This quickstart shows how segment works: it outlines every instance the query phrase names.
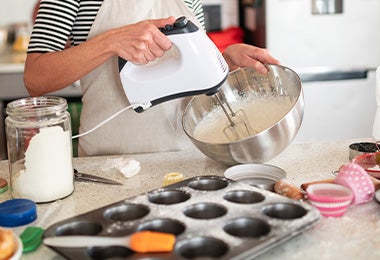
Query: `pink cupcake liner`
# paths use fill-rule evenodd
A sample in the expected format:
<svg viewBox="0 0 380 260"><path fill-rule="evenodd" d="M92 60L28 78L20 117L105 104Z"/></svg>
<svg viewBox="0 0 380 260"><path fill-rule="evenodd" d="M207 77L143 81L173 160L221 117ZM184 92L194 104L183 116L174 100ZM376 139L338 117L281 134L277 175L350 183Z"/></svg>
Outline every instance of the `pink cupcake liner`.
<svg viewBox="0 0 380 260"><path fill-rule="evenodd" d="M330 217L338 217L342 216L350 205L354 195L352 191L348 188L344 186L338 184L332 183L319 183L317 184L313 184L308 187L306 191L309 202L320 211L323 216Z"/></svg>
<svg viewBox="0 0 380 260"><path fill-rule="evenodd" d="M341 202L329 203L314 201L311 200L311 202L313 205L314 206L320 208L324 210L334 209L343 208L347 208L351 203L352 202L348 199L345 201Z"/></svg>
<svg viewBox="0 0 380 260"><path fill-rule="evenodd" d="M326 211L322 209L316 207L320 212L323 215L321 216L330 217L334 217L334 218L343 216L345 213L347 209L348 208L333 210Z"/></svg>
<svg viewBox="0 0 380 260"><path fill-rule="evenodd" d="M344 202L349 201L353 198L353 194L351 190L341 185L340 185L333 183L316 183L318 184L313 184L308 187L306 191L309 199L316 202L327 203Z"/></svg>
<svg viewBox="0 0 380 260"><path fill-rule="evenodd" d="M373 199L375 192L375 188L373 183L370 177L366 171L363 167L355 163L349 163L341 166L334 183L342 185L352 190L354 197L351 204L360 204L365 203Z"/></svg>

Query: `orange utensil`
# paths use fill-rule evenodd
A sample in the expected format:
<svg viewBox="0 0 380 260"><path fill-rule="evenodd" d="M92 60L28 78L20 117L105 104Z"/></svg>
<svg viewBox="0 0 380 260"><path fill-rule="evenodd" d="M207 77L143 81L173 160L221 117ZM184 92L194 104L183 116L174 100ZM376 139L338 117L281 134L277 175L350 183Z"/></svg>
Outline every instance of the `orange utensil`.
<svg viewBox="0 0 380 260"><path fill-rule="evenodd" d="M142 232L137 232L129 236L119 237L91 236L64 236L48 237L43 240L43 243L48 246L57 247L70 247L72 248L85 247L102 246L100 247L109 246L122 246L127 247L134 251L139 253L162 252L168 252L172 251L174 246L175 240L175 235L167 233L156 232L150 231L140 231Z"/></svg>

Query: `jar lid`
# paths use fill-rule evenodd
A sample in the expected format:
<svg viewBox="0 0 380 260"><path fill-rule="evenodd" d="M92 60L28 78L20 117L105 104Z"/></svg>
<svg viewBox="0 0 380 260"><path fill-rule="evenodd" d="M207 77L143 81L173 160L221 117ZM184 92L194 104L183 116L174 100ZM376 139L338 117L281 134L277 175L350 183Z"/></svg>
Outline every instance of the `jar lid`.
<svg viewBox="0 0 380 260"><path fill-rule="evenodd" d="M21 226L33 222L37 217L37 208L35 202L27 199L11 199L0 204L0 226L7 227L12 227Z"/></svg>
<svg viewBox="0 0 380 260"><path fill-rule="evenodd" d="M349 159L350 161L354 159L356 157L363 154L377 152L379 151L379 147L377 143L367 142L362 142L360 143L353 143L349 145Z"/></svg>

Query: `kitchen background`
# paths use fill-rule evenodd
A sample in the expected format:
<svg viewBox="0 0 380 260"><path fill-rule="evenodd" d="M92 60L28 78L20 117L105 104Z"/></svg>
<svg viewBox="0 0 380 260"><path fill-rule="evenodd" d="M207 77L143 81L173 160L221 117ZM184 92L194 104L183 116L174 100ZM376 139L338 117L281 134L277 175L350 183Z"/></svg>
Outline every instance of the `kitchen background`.
<svg viewBox="0 0 380 260"><path fill-rule="evenodd" d="M372 126L376 110L375 87L376 89L375 70L380 64L380 35L377 30L380 26L380 1L376 0L245 0L201 0L205 6L206 25L210 37L222 51L229 43L244 42L268 48L272 55L279 59L282 64L293 69L302 77L305 100L305 115L301 128L294 142L305 142L366 137L372 136ZM8 101L27 96L22 80L24 52L16 52L12 50L11 42L6 47L0 46L0 117L0 159L6 159L4 124L5 113L4 108ZM30 29L32 21L32 10L38 0L13 0L11 1L2 1L0 12L0 29L12 28L16 31L20 29ZM80 88L76 83L66 89L53 94L65 97L69 102L69 110L73 117L73 131L77 130L81 93Z"/></svg>

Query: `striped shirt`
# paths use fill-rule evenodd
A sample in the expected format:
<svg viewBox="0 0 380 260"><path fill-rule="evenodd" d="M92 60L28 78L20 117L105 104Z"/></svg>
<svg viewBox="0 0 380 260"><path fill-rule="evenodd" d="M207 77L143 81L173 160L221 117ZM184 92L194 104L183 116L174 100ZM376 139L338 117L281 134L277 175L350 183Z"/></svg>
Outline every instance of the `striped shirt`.
<svg viewBox="0 0 380 260"><path fill-rule="evenodd" d="M64 49L68 38L69 39L72 47L78 45L86 41L88 34L103 1L104 0L42 0L40 5L31 36L28 49L28 53L37 52L41 53L58 51ZM183 0L194 13L200 23L204 26L204 21L203 8L200 0Z"/></svg>

